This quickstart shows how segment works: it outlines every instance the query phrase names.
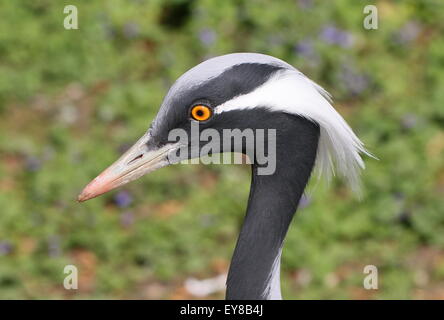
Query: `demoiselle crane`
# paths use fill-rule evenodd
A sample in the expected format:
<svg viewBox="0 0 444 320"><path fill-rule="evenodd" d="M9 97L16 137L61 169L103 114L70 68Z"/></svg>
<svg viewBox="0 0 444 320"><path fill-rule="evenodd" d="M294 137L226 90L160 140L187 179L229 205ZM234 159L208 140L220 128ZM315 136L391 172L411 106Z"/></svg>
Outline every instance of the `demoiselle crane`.
<svg viewBox="0 0 444 320"><path fill-rule="evenodd" d="M86 186L77 199L83 201L93 198L167 165L196 157L209 140L201 141L199 136L190 138L185 144L170 140L169 133L178 128L190 136L193 124L199 123L199 129L210 129L221 134L225 129L254 130L275 130L275 148L270 148L270 135L264 135L262 151L269 155L274 151L275 169L271 174L259 174L265 164L246 151L253 149L245 140L236 151L232 146L221 145L219 152L242 152L251 156L252 179L246 214L231 262L227 282L226 299L281 299L280 280L280 260L284 238L315 165L320 175L329 177L335 172L342 176L355 190L359 189L359 175L364 166L360 153L370 155L345 121L333 107L328 93L292 66L281 60L267 55L252 53L234 53L209 59L199 64L182 75L169 90L156 117L146 133L120 158ZM191 151L177 155L180 149Z"/></svg>

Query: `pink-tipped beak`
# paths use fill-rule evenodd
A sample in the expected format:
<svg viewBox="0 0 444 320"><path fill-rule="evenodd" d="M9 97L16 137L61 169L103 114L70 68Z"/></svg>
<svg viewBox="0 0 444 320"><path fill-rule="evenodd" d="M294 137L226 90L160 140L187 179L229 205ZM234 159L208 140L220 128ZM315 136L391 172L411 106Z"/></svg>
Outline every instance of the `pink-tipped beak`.
<svg viewBox="0 0 444 320"><path fill-rule="evenodd" d="M91 199L132 181L148 173L170 164L168 157L169 152L176 149L176 144L168 144L161 148L150 150L147 145L150 135L147 133L141 138L126 152L114 163L88 184L76 199L81 202Z"/></svg>
<svg viewBox="0 0 444 320"><path fill-rule="evenodd" d="M82 202L98 196L111 190L117 187L117 179L116 175L111 174L109 168L104 171L87 185L82 191L79 195L77 199L80 202Z"/></svg>

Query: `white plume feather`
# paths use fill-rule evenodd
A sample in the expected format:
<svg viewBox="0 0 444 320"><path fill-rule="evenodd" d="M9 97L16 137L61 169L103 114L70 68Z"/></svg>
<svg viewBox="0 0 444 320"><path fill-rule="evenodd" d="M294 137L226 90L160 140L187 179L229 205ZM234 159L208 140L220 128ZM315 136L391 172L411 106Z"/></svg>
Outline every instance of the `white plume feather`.
<svg viewBox="0 0 444 320"><path fill-rule="evenodd" d="M360 192L360 172L365 166L360 153L373 157L364 147L364 145L337 111L331 105L331 97L328 92L295 69L286 69L278 72L265 83L250 93L238 96L216 107L216 113L237 109L252 108L260 106L266 106L276 111L280 111L299 115L315 122L320 126L320 137L316 160L316 169L319 175L329 180L336 172L348 182L354 191Z"/></svg>

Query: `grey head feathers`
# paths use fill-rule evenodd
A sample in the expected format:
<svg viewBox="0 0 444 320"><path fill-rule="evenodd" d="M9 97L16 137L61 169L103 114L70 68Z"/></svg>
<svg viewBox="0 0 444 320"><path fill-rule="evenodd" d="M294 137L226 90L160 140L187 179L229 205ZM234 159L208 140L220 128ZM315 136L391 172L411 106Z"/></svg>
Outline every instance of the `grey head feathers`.
<svg viewBox="0 0 444 320"><path fill-rule="evenodd" d="M182 120L192 102L202 99L210 102L217 114L234 110L245 110L264 106L273 112L282 112L297 115L317 123L320 127L321 132L315 168L319 177L325 177L328 181L331 176L337 173L345 179L358 194L360 190L360 171L365 167L360 154L372 155L365 149L363 144L344 120L331 104L331 98L327 91L308 78L295 68L282 60L266 55L254 53L234 53L209 59L197 65L182 75L173 85L166 96L159 112L152 125L152 131L159 136L163 136L178 123Z"/></svg>

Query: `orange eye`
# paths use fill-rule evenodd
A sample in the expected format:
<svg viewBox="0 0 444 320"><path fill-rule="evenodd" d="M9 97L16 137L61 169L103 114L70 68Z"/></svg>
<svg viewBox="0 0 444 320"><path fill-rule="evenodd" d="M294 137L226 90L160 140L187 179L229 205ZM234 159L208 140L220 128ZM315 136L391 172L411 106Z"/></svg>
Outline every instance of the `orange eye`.
<svg viewBox="0 0 444 320"><path fill-rule="evenodd" d="M191 114L192 118L198 121L204 121L208 120L211 116L212 114L212 110L208 107L204 105L195 105L197 106L193 106L191 110Z"/></svg>

